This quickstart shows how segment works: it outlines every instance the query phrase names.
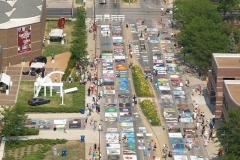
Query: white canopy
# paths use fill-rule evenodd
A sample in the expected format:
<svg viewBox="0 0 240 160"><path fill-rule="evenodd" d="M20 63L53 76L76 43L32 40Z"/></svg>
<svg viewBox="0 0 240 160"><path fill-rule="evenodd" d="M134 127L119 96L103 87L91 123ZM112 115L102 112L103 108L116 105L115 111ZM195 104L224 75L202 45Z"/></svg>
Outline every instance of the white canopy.
<svg viewBox="0 0 240 160"><path fill-rule="evenodd" d="M49 34L50 37L63 37L63 29L51 29L51 32Z"/></svg>
<svg viewBox="0 0 240 160"><path fill-rule="evenodd" d="M45 63L39 62L32 62L30 67L33 68L43 68L45 65Z"/></svg>
<svg viewBox="0 0 240 160"><path fill-rule="evenodd" d="M10 84L11 79L10 76L4 73L1 73L0 76L0 82L2 82L7 85L11 85Z"/></svg>

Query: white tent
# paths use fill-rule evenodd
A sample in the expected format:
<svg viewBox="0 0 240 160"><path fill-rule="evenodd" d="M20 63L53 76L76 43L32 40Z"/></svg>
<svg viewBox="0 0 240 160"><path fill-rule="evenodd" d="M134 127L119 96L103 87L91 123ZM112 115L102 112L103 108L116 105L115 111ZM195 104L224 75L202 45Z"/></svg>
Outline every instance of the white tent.
<svg viewBox="0 0 240 160"><path fill-rule="evenodd" d="M2 73L0 75L0 82L2 82L7 85L10 86L10 82L11 80L10 76L6 75L8 74Z"/></svg>
<svg viewBox="0 0 240 160"><path fill-rule="evenodd" d="M6 91L6 95L8 95L10 90L10 86L12 86L11 77L8 75L4 73L1 73L0 76L0 82L1 82L7 85L8 87L8 89Z"/></svg>
<svg viewBox="0 0 240 160"><path fill-rule="evenodd" d="M32 62L30 67L33 68L43 68L45 65L45 63L39 62Z"/></svg>
<svg viewBox="0 0 240 160"><path fill-rule="evenodd" d="M63 37L63 29L51 29L51 32L49 34L50 37Z"/></svg>

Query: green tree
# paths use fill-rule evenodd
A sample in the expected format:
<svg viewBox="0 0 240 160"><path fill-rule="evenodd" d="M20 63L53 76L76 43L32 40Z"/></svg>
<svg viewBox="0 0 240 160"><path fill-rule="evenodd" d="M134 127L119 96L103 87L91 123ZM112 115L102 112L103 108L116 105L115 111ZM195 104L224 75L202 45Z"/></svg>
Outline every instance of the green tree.
<svg viewBox="0 0 240 160"><path fill-rule="evenodd" d="M224 121L222 122L220 127L217 132L218 140L220 143L223 149L224 153L222 157L223 160L238 160L240 156L240 126L240 108L235 108L237 109L232 109L228 110L228 121Z"/></svg>
<svg viewBox="0 0 240 160"><path fill-rule="evenodd" d="M236 46L234 37L233 33L233 31L229 37L230 44L230 48L229 53L237 53L237 47Z"/></svg>
<svg viewBox="0 0 240 160"><path fill-rule="evenodd" d="M9 136L16 136L23 135L23 134L26 130L25 131L26 127L25 128L24 123L27 119L27 114L26 116L25 111L23 107L15 106L5 106L3 110L1 111L0 112L3 118L2 117L2 121L6 124L4 124L3 129L2 131L4 135Z"/></svg>
<svg viewBox="0 0 240 160"><path fill-rule="evenodd" d="M78 9L77 7L76 17L76 21L74 23L74 31L72 33L73 38L72 39L72 44L70 48L70 52L72 53L72 58L80 59L85 57L88 54L86 50L87 48L87 36L85 20L86 18L86 12L84 8L83 7L79 7Z"/></svg>
<svg viewBox="0 0 240 160"><path fill-rule="evenodd" d="M222 30L220 26L221 18L217 10L217 7L212 4L209 0L176 0L174 3L174 20L181 25L180 33L176 36L179 43L183 48L182 53L184 53L184 58L189 62L196 66L199 66L202 72L206 72L211 64L212 53L221 53L228 52L230 47L230 43L228 37Z"/></svg>
<svg viewBox="0 0 240 160"><path fill-rule="evenodd" d="M174 17L172 17L180 23L182 23L182 26L189 23L196 17L200 17L204 18L204 17L211 20L216 24L221 22L221 17L218 12L216 6L212 4L209 0L176 0L174 3Z"/></svg>
<svg viewBox="0 0 240 160"><path fill-rule="evenodd" d="M221 27L224 33L228 36L230 36L233 31L233 35L235 40L235 44L237 44L240 40L240 33L239 31L240 27L236 25L234 25L233 21L232 21L228 20L230 21L226 21L222 23L221 22Z"/></svg>
<svg viewBox="0 0 240 160"><path fill-rule="evenodd" d="M185 59L195 65L200 67L202 71L206 71L208 70L210 65L211 65L212 53L224 53L229 51L229 41L228 37L224 34L223 33L219 27L210 20L206 18L199 17L195 17L190 23L184 26L184 30L180 32L177 38L179 42L183 47L183 53L189 53L185 55Z"/></svg>
<svg viewBox="0 0 240 160"><path fill-rule="evenodd" d="M231 12L233 10L237 3L237 0L220 0L218 7L218 10L224 14L224 16L225 16L227 12Z"/></svg>

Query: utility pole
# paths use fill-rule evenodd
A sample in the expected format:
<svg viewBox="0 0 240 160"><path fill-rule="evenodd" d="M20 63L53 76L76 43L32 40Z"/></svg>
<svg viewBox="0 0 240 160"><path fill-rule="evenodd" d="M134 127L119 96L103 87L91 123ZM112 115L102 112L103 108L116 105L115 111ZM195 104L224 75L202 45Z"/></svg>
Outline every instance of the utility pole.
<svg viewBox="0 0 240 160"><path fill-rule="evenodd" d="M93 4L94 9L93 10L94 14L93 12L94 24L93 23L94 27L96 25L95 22L96 24L95 19L96 13L95 12L96 8L95 10L95 0L94 1L94 6Z"/></svg>
<svg viewBox="0 0 240 160"><path fill-rule="evenodd" d="M74 0L72 0L72 20L74 17L74 12L73 14L74 10Z"/></svg>

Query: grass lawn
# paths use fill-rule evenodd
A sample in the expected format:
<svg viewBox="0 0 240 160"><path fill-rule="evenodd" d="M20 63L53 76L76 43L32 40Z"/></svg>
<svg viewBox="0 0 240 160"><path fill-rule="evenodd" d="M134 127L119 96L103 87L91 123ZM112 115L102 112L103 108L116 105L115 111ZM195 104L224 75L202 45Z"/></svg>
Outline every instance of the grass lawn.
<svg viewBox="0 0 240 160"><path fill-rule="evenodd" d="M34 87L34 82L28 81L21 81L19 91L18 97L16 105L23 106L28 106L27 109L28 112L79 112L79 109L85 107L85 86L81 85L80 86L78 82L73 82L72 84L66 83L64 83L63 89L66 89L74 87L78 87L78 91L70 93L64 95L64 104L66 105L60 105L62 100L59 93L58 95L53 88L52 93L53 97L50 97L50 90L51 89L47 88L46 93L46 97L50 99L52 101L48 104L46 104L38 106L29 106L28 104L28 100L32 98L34 96L33 85ZM39 97L44 97L44 89L43 86L39 94ZM62 109L66 108L65 109L65 110Z"/></svg>
<svg viewBox="0 0 240 160"><path fill-rule="evenodd" d="M67 141L67 143L65 144L59 144L53 147L57 149L57 150L60 155L58 156L53 156L53 152L52 151L48 151L44 160L67 160L65 159L74 160L85 160L85 143L83 143L79 141ZM67 151L67 156L65 157L61 156L61 153L62 149L66 149Z"/></svg>
<svg viewBox="0 0 240 160"><path fill-rule="evenodd" d="M76 5L77 4L80 4L84 1L82 0L75 0Z"/></svg>
<svg viewBox="0 0 240 160"><path fill-rule="evenodd" d="M28 140L20 141L22 140L7 141L5 147L5 156L2 160L27 160L31 159L38 160L61 160L63 159L78 160L82 159L83 160L85 159L85 143L78 141L55 140L49 139L35 139L33 140ZM65 157L61 156L61 152L63 148L67 150L67 156ZM59 155L60 156L53 156L53 148L56 148Z"/></svg>
<svg viewBox="0 0 240 160"><path fill-rule="evenodd" d="M71 34L73 30L73 22L71 21L66 21L65 26L65 28L63 30L64 33L66 33L66 35L68 43L66 43L63 45L62 46L61 42L51 42L49 45L45 43L46 45L47 46L43 47L43 55L46 56L50 56L52 53L56 55L61 53L68 52L70 47L71 43L70 43L72 39L72 34ZM58 28L57 23L59 21L46 21L46 34L48 39L48 34L50 33L51 29L55 29Z"/></svg>

